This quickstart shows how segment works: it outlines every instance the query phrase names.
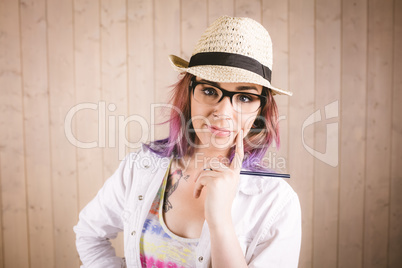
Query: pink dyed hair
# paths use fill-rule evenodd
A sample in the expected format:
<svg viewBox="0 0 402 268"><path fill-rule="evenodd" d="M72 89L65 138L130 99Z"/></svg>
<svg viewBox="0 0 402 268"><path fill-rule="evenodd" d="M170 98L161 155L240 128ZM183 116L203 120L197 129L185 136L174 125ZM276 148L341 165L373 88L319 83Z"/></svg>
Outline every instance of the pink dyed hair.
<svg viewBox="0 0 402 268"><path fill-rule="evenodd" d="M167 122L170 123L169 137L165 139L155 141L150 143L149 148L160 156L169 156L173 155L178 158L188 155L192 155L195 149L190 145L195 143L195 134L192 130L190 105L191 97L189 87L190 82L193 77L193 74L185 73L183 77L174 85L171 97L170 102L177 110L173 109ZM260 170L261 161L272 142L275 141L278 147L280 143L278 116L278 109L270 89L264 87L262 94L267 97L267 101L254 122L253 127L245 138L244 143L245 157L243 163L243 167L253 170ZM232 159L234 154L233 148L229 157Z"/></svg>

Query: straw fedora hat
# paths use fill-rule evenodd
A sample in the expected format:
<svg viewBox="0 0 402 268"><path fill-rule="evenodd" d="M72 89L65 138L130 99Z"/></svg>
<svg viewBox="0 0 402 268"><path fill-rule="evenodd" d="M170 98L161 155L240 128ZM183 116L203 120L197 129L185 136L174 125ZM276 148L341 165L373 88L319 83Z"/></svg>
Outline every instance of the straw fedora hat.
<svg viewBox="0 0 402 268"><path fill-rule="evenodd" d="M261 24L249 18L245 18L222 16L212 23L205 31L202 35L195 48L189 62L181 58L174 55L169 56L170 61L174 69L179 72L187 72L204 79L216 82L239 83L252 83L261 85L271 89L274 94L279 94L292 96L292 92L275 87L271 85L271 77L273 60L272 47L272 42L268 32Z"/></svg>

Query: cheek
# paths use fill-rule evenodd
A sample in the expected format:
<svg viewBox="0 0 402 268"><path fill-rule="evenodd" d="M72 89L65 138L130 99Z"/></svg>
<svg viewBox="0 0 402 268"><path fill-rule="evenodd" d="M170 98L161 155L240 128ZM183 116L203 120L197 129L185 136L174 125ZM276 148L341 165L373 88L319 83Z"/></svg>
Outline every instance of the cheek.
<svg viewBox="0 0 402 268"><path fill-rule="evenodd" d="M243 116L240 121L239 131L241 127L244 131L244 136L246 136L252 127L252 126L254 122L257 117L257 114L252 114L254 115Z"/></svg>
<svg viewBox="0 0 402 268"><path fill-rule="evenodd" d="M193 105L194 101L193 99L190 107L191 109L191 111L190 112L192 124L195 130L200 129L201 129L204 124L208 123L207 116L209 111L199 105L195 104L194 103Z"/></svg>

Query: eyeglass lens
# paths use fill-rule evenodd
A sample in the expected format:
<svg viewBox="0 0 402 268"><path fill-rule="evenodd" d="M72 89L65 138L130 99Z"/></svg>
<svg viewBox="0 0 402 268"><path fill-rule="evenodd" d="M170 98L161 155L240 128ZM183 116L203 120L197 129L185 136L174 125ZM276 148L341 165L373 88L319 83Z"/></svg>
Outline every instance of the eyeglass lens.
<svg viewBox="0 0 402 268"><path fill-rule="evenodd" d="M194 92L194 99L198 102L208 105L215 105L221 101L223 95L231 97L231 102L235 110L239 112L246 113L251 113L257 111L261 105L261 101L258 95L245 92L241 92L233 94L224 92L220 89L216 87L206 84L201 83L195 85Z"/></svg>

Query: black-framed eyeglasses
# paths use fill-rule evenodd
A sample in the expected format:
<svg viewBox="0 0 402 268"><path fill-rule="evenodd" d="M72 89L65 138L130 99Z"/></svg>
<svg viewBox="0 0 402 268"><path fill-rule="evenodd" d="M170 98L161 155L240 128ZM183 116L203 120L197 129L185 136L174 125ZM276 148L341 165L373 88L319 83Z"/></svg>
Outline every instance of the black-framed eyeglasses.
<svg viewBox="0 0 402 268"><path fill-rule="evenodd" d="M250 93L249 92L229 91L221 88L215 85L213 85L205 81L196 81L194 77L191 81L189 86L189 90L191 90L194 98L196 101L202 104L213 106L217 104L222 101L225 96L229 97L232 105L235 111L242 113L251 113L255 112L260 108L264 106L267 100L266 96Z"/></svg>

